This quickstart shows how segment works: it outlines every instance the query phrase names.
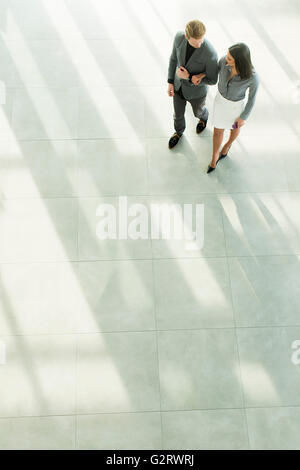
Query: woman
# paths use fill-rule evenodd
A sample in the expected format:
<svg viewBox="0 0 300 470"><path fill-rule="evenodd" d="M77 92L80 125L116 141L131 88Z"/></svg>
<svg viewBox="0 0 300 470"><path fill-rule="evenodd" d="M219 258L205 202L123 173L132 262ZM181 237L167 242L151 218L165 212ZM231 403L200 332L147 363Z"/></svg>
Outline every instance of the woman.
<svg viewBox="0 0 300 470"><path fill-rule="evenodd" d="M246 120L249 116L254 104L259 82L258 77L251 62L250 50L246 44L239 43L230 47L226 56L220 59L219 64L219 73L218 92L215 99L213 117L214 132L213 137L213 153L211 162L208 168L207 173L214 171L218 162L227 156L229 149L234 141L240 133L240 128L244 125ZM219 153L222 143L225 129L230 129L229 139L224 145ZM245 95L248 88L249 88L248 100L245 106Z"/></svg>

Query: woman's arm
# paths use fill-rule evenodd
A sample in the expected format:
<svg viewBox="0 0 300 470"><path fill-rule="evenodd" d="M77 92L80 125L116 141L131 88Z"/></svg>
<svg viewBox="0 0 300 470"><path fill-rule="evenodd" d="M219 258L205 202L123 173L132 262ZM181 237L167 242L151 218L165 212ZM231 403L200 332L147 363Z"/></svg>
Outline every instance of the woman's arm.
<svg viewBox="0 0 300 470"><path fill-rule="evenodd" d="M259 84L259 80L257 75L258 74L254 73L250 84L249 86L249 90L248 99L244 110L240 116L241 120L246 120L249 116L251 112L254 105Z"/></svg>

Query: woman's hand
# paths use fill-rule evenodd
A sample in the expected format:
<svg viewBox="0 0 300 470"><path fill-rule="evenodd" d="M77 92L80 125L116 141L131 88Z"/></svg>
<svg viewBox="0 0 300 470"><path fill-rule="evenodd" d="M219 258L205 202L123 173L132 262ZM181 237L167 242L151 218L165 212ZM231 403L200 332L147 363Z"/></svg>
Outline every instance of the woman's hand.
<svg viewBox="0 0 300 470"><path fill-rule="evenodd" d="M193 75L191 80L193 84L197 86L198 85L200 84L202 80L206 75L205 73L201 73L197 75Z"/></svg>
<svg viewBox="0 0 300 470"><path fill-rule="evenodd" d="M182 66L180 66L177 70L177 76L182 79L188 79L189 77L189 72Z"/></svg>
<svg viewBox="0 0 300 470"><path fill-rule="evenodd" d="M174 95L174 84L169 83L168 86L168 96L173 97Z"/></svg>
<svg viewBox="0 0 300 470"><path fill-rule="evenodd" d="M238 128L242 127L245 123L245 120L244 120L239 117L235 122L237 124L237 128Z"/></svg>

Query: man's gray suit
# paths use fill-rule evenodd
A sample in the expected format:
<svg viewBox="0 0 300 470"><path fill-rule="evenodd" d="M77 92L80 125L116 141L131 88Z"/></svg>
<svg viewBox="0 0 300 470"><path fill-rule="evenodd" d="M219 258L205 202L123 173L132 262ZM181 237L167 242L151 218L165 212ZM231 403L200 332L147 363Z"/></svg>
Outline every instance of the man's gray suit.
<svg viewBox="0 0 300 470"><path fill-rule="evenodd" d="M200 47L194 51L187 63L185 63L187 47L188 42L184 32L178 32L174 40L172 53L170 57L168 73L168 83L174 83L175 94L173 98L174 104L174 126L177 133L181 135L184 131L185 127L185 121L184 116L186 101L190 101L195 116L206 121L208 117L208 111L205 105L205 101L208 89L208 85L213 85L217 83L218 73L218 62L217 53L209 42L205 39ZM179 78L176 73L177 69L182 65L193 75L197 75L204 72L206 75L202 80L199 85L195 85L188 80ZM181 97L177 92L181 89L182 93Z"/></svg>

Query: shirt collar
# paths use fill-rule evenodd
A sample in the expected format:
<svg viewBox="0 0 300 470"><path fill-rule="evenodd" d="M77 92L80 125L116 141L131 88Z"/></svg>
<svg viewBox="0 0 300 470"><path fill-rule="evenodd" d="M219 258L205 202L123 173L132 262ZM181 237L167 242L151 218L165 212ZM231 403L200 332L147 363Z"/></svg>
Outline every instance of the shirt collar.
<svg viewBox="0 0 300 470"><path fill-rule="evenodd" d="M226 63L225 66L227 69L227 70L229 74L232 70L232 67ZM236 75L231 79L234 80L239 80L240 82L241 78L239 75Z"/></svg>

